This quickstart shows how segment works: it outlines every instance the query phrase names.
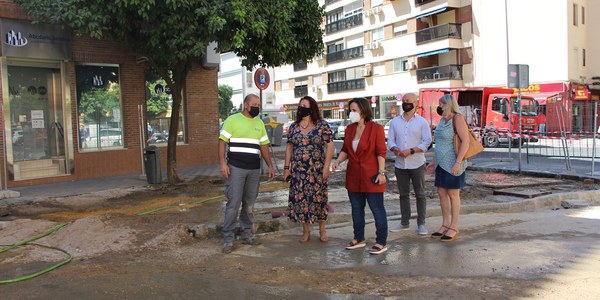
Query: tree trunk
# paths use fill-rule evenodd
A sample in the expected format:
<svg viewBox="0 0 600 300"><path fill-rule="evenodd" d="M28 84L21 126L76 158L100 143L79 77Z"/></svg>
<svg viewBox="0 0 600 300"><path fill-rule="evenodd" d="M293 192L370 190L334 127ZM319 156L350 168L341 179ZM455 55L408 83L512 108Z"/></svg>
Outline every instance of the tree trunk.
<svg viewBox="0 0 600 300"><path fill-rule="evenodd" d="M169 184L173 184L181 182L181 180L178 176L177 172L176 153L176 149L179 127L178 129L183 90L183 85L181 80L175 80L175 81L172 87L172 112L171 112L167 151L167 176Z"/></svg>

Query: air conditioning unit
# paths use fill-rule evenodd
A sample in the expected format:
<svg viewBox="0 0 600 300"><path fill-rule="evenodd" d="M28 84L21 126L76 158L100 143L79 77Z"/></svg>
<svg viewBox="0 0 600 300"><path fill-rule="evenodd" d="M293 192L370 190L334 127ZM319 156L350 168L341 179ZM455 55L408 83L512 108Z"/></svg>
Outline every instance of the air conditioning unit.
<svg viewBox="0 0 600 300"><path fill-rule="evenodd" d="M407 69L410 70L416 70L416 63L413 61L409 61L407 64Z"/></svg>
<svg viewBox="0 0 600 300"><path fill-rule="evenodd" d="M378 41L374 42L372 42L371 45L371 49L377 49L381 47L381 43Z"/></svg>
<svg viewBox="0 0 600 300"><path fill-rule="evenodd" d="M360 75L363 77L367 77L372 76L372 66L371 64L367 64L362 68L360 68Z"/></svg>
<svg viewBox="0 0 600 300"><path fill-rule="evenodd" d="M316 59L319 60L323 60L325 58L324 55L325 54L320 54L316 56Z"/></svg>
<svg viewBox="0 0 600 300"><path fill-rule="evenodd" d="M321 88L317 86L312 86L312 91L313 93L317 93L321 91Z"/></svg>
<svg viewBox="0 0 600 300"><path fill-rule="evenodd" d="M380 6L376 6L378 7L374 7L372 10L372 14L380 14L382 11L382 7Z"/></svg>
<svg viewBox="0 0 600 300"><path fill-rule="evenodd" d="M364 49L367 50L371 50L372 48L372 43L368 43L364 45Z"/></svg>
<svg viewBox="0 0 600 300"><path fill-rule="evenodd" d="M372 13L372 11L370 10L365 10L363 13L364 16L366 17L370 17Z"/></svg>

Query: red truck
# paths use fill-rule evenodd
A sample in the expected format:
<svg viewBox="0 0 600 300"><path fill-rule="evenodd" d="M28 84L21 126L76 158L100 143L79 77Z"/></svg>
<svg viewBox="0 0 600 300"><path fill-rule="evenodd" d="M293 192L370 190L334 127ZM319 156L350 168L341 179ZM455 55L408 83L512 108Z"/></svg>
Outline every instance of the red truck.
<svg viewBox="0 0 600 300"><path fill-rule="evenodd" d="M436 112L440 97L446 94L451 94L457 99L462 114L466 116L468 124L472 127L474 132L482 137L482 144L487 147L496 147L501 143L509 143L508 133L519 134L519 110L517 96L512 89L496 87L451 87L449 88L424 88L419 90L419 114L428 120L433 129L438 124L441 118ZM521 95L521 118L522 133L526 134L539 131L540 120L538 116L539 104L533 97ZM514 144L518 145L519 141L525 142L527 140L514 137L509 140ZM535 142L538 140L531 137L530 142Z"/></svg>

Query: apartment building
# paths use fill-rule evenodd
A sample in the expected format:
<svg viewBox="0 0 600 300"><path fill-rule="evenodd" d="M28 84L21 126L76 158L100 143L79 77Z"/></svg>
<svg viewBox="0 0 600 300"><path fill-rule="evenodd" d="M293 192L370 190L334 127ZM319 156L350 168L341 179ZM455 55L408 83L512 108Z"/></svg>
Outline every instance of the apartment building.
<svg viewBox="0 0 600 300"><path fill-rule="evenodd" d="M323 24L325 49L324 54L310 61L276 68L274 77L276 104L283 107L290 117L294 116L299 98L307 94L318 99L325 118L343 118L348 100L354 97L364 97L371 99L376 118L392 118L399 113L398 99L405 93L416 92L421 88L472 86L505 86L507 81L507 64L528 64L530 69L529 80L532 86L525 88L524 92L538 93L540 98L549 96L553 93L585 88L588 101L593 98L596 92L588 89L593 78L600 75L600 62L597 56L599 44L592 36L594 29L600 29L597 21L590 17L600 4L583 0L531 0L525 1L505 0L326 0L320 2L325 5L326 17Z"/></svg>
<svg viewBox="0 0 600 300"><path fill-rule="evenodd" d="M251 71L241 65L241 59L233 52L227 52L220 55L220 61L218 77L218 85L229 85L233 90L232 98L231 100L235 109L239 109L244 99L245 95L252 93L260 96L260 90L255 86L254 77L257 67ZM274 86L271 81L269 85L262 93L262 106L263 114L271 115L275 117L279 115L280 111L280 106L275 106L274 95ZM272 81L273 72L273 68L267 68L267 72L269 73Z"/></svg>

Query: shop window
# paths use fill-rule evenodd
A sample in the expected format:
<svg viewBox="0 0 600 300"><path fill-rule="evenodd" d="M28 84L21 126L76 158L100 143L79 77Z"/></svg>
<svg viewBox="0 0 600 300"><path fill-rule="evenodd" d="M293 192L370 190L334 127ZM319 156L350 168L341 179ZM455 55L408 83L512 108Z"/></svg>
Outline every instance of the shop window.
<svg viewBox="0 0 600 300"><path fill-rule="evenodd" d="M172 105L173 104L171 92L168 88L165 81L147 72L146 78L147 94L146 109L147 113L146 118L147 133L148 135L147 144L158 145L167 145L169 133L169 128L171 119ZM181 105L177 138L177 143L184 143L186 137L184 124L185 124L184 116L185 106L183 100Z"/></svg>
<svg viewBox="0 0 600 300"><path fill-rule="evenodd" d="M79 148L83 150L97 150L107 148L121 148L124 146L122 116L121 96L119 78L119 66L97 65L76 65L76 74L77 105L79 130L78 129Z"/></svg>

